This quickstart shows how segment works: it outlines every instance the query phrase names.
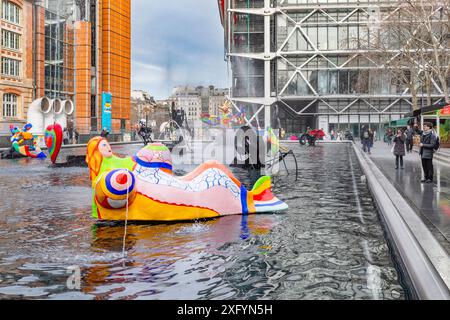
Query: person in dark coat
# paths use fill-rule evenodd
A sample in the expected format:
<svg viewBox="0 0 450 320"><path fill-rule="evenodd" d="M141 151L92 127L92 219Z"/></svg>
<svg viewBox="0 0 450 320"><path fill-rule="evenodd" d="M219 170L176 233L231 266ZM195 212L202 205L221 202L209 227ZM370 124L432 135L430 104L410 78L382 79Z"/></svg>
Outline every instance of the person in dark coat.
<svg viewBox="0 0 450 320"><path fill-rule="evenodd" d="M363 151L368 153L371 154L371 150L370 152L371 146L371 142L373 139L373 134L369 129L364 126L362 126L361 131L361 136L360 136L363 147Z"/></svg>
<svg viewBox="0 0 450 320"><path fill-rule="evenodd" d="M108 138L109 132L106 127L104 127L101 133L101 137L102 137L106 139Z"/></svg>
<svg viewBox="0 0 450 320"><path fill-rule="evenodd" d="M421 134L420 145L420 154L422 161L422 166L424 173L424 179L420 182L425 183L432 183L434 174L433 161L433 157L435 150L437 139L432 130L433 126L432 123L426 122L423 124L424 129Z"/></svg>
<svg viewBox="0 0 450 320"><path fill-rule="evenodd" d="M414 134L414 130L412 129L410 125L408 125L406 131L405 130L406 138L406 149L407 153L411 153L413 149Z"/></svg>
<svg viewBox="0 0 450 320"><path fill-rule="evenodd" d="M69 144L69 133L67 128L64 128L63 133L63 144L65 145Z"/></svg>
<svg viewBox="0 0 450 320"><path fill-rule="evenodd" d="M391 128L390 127L387 131L385 137L386 135L386 141L388 145L388 146L392 145L392 139L394 134L393 133Z"/></svg>
<svg viewBox="0 0 450 320"><path fill-rule="evenodd" d="M77 130L75 128L73 131L73 144L77 144L79 141L79 134Z"/></svg>
<svg viewBox="0 0 450 320"><path fill-rule="evenodd" d="M396 157L396 164L395 169L398 169L400 164L401 169L404 169L404 165L403 158L405 156L406 150L406 145L405 147L406 140L406 136L401 129L399 129L396 136L395 136L393 140L394 146L394 150L393 152Z"/></svg>
<svg viewBox="0 0 450 320"><path fill-rule="evenodd" d="M368 130L369 136L369 142L370 148L373 148L374 147L374 143L375 135L373 131L371 131L373 130L369 128Z"/></svg>

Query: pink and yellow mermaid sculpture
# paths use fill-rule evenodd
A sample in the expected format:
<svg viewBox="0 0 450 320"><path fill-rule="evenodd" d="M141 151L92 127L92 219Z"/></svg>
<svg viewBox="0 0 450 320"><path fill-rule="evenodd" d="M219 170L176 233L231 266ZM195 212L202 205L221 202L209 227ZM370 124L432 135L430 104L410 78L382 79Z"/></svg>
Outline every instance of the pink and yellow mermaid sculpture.
<svg viewBox="0 0 450 320"><path fill-rule="evenodd" d="M282 211L288 209L287 205L272 194L270 177L266 176L259 179L252 190L248 191L223 164L213 161L206 162L187 175L182 177L173 176L171 154L167 147L161 144L151 144L140 150L134 157L120 158L114 155L108 142L103 138L95 137L88 144L86 160L89 167L93 191L93 217L100 220L123 220L127 218L131 221L184 221L205 218L211 218L228 215Z"/></svg>

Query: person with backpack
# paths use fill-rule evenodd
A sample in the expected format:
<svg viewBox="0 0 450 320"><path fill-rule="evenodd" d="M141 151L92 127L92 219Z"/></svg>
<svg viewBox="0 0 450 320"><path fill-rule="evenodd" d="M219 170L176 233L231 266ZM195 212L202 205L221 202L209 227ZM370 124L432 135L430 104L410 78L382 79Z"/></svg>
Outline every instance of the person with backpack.
<svg viewBox="0 0 450 320"><path fill-rule="evenodd" d="M370 150L371 146L371 139L373 138L373 134L364 126L362 126L361 130L361 140L363 147L363 151L368 153L371 154ZM372 134L372 138L371 136Z"/></svg>
<svg viewBox="0 0 450 320"><path fill-rule="evenodd" d="M389 127L386 133L385 138L385 139L389 147L390 146L392 145L392 140L394 135L392 129L390 128Z"/></svg>
<svg viewBox="0 0 450 320"><path fill-rule="evenodd" d="M369 145L371 150L374 146L374 143L375 135L373 131L371 131L373 130L369 128L368 130L369 136Z"/></svg>
<svg viewBox="0 0 450 320"><path fill-rule="evenodd" d="M63 133L63 144L65 145L69 144L69 133L67 128L64 128Z"/></svg>
<svg viewBox="0 0 450 320"><path fill-rule="evenodd" d="M420 183L433 183L434 170L433 165L433 156L435 152L439 149L439 141L435 134L432 132L433 126L431 122L425 122L423 126L424 130L421 134L420 145L420 154L422 162L422 166L424 173L424 178Z"/></svg>
<svg viewBox="0 0 450 320"><path fill-rule="evenodd" d="M413 149L414 135L414 130L410 127L412 126L408 125L406 131L405 130L406 138L406 149L407 153L411 153Z"/></svg>
<svg viewBox="0 0 450 320"><path fill-rule="evenodd" d="M75 144L79 143L79 133L75 128L73 132L74 136L73 144Z"/></svg>
<svg viewBox="0 0 450 320"><path fill-rule="evenodd" d="M401 169L404 169L404 165L403 158L405 156L406 152L406 148L405 144L406 140L406 136L401 129L399 129L396 136L394 137L393 142L394 143L393 152L396 157L396 163L395 170L399 169L399 165Z"/></svg>
<svg viewBox="0 0 450 320"><path fill-rule="evenodd" d="M105 138L106 139L108 138L109 132L105 126L101 132L101 137Z"/></svg>

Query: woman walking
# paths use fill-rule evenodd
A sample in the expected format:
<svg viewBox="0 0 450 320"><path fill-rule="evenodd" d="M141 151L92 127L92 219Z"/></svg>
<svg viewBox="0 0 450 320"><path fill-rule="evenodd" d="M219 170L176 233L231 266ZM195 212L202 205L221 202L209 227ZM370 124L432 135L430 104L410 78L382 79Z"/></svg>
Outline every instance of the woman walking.
<svg viewBox="0 0 450 320"><path fill-rule="evenodd" d="M387 131L386 136L386 138L388 146L391 146L392 144L392 140L394 133L393 135L392 129L389 128Z"/></svg>
<svg viewBox="0 0 450 320"><path fill-rule="evenodd" d="M406 147L405 143L406 139L406 136L400 128L397 132L397 134L393 140L394 145L393 150L393 152L396 157L396 164L395 169L398 169L400 164L401 169L404 169L403 157L405 156L406 152Z"/></svg>

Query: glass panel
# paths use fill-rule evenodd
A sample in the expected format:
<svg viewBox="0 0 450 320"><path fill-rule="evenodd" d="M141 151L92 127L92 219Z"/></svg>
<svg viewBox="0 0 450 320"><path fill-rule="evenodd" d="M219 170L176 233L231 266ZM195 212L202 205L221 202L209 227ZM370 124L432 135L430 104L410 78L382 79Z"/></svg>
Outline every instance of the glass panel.
<svg viewBox="0 0 450 320"><path fill-rule="evenodd" d="M318 40L317 49L320 50L328 50L328 39L327 28L325 27L319 27L318 30Z"/></svg>
<svg viewBox="0 0 450 320"><path fill-rule="evenodd" d="M338 49L338 45L337 44L338 40L338 36L337 34L338 30L336 26L330 26L328 29L328 50L334 50Z"/></svg>
<svg viewBox="0 0 450 320"><path fill-rule="evenodd" d="M328 92L331 94L336 94L338 90L338 72L336 71L330 71L329 73L329 77Z"/></svg>
<svg viewBox="0 0 450 320"><path fill-rule="evenodd" d="M309 39L314 46L317 46L317 27L308 27L307 30L307 34L309 38ZM308 50L314 50L314 49L309 43L308 46Z"/></svg>
<svg viewBox="0 0 450 320"><path fill-rule="evenodd" d="M358 71L349 71L349 92L352 94L356 94L358 91L358 78L359 74Z"/></svg>
<svg viewBox="0 0 450 320"><path fill-rule="evenodd" d="M339 94L348 94L348 71L342 70L340 71L339 72Z"/></svg>
<svg viewBox="0 0 450 320"><path fill-rule="evenodd" d="M339 48L342 49L347 49L348 47L348 26L339 26Z"/></svg>
<svg viewBox="0 0 450 320"><path fill-rule="evenodd" d="M358 47L358 27L356 26L349 26L348 33L349 50L350 49L357 49Z"/></svg>
<svg viewBox="0 0 450 320"><path fill-rule="evenodd" d="M359 71L358 80L358 85L357 92L362 94L366 94L368 93L369 75L369 71L367 70L361 70Z"/></svg>
<svg viewBox="0 0 450 320"><path fill-rule="evenodd" d="M318 93L323 94L329 93L328 92L328 72L326 71L319 71L318 74Z"/></svg>

